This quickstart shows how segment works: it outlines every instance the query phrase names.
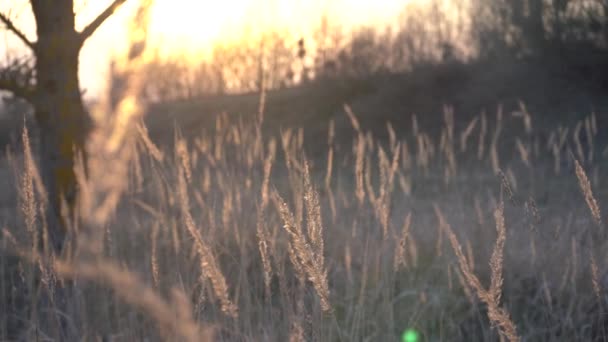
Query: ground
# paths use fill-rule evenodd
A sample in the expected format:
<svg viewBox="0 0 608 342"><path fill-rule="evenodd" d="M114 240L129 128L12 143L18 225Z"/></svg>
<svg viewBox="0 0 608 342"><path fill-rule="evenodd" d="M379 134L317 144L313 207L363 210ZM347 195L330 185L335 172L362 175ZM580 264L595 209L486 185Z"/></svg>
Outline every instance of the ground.
<svg viewBox="0 0 608 342"><path fill-rule="evenodd" d="M370 340L397 341L406 329L416 329L423 340L497 340L511 322L524 340L606 340L602 295L607 287L605 224L595 220L589 197L597 199L599 211L606 213L608 189L604 176L608 158L607 119L608 102L601 84L545 64L514 60L497 63L457 64L418 68L414 72L370 77L364 80L336 80L267 92L262 126L256 125L261 94L244 94L152 105L145 120L152 141L165 153L162 161L140 140L136 160L129 164L128 183L116 211L100 230L102 255L49 272L80 277L68 309L59 315L68 319L71 339L166 340L189 336L186 322L215 329L217 341L288 340ZM14 256L0 254L0 288L4 291L0 303L0 339L54 334L52 321L43 319L56 311L13 303L34 301L25 290L15 297L11 288L45 289L48 283L32 281L46 265L14 262ZM6 226L16 240L31 246L17 194L23 174L18 143L0 162L0 227ZM485 288L503 279L497 305L509 314L500 320L488 316L489 305L469 281L473 272ZM335 122L335 140L328 142L329 122ZM286 132L303 128L303 140ZM496 236L505 236L504 258ZM328 159L333 152L333 169L327 177ZM392 139L386 122L390 122L396 134ZM270 158L274 139L277 158ZM352 118L345 111L345 103L352 109ZM235 303L238 319L229 309Z"/></svg>

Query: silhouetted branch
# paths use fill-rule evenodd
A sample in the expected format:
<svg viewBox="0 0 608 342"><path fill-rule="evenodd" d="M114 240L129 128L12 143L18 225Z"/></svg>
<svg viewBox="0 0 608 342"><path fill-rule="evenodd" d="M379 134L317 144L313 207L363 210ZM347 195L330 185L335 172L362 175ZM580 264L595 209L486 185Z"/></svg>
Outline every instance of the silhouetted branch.
<svg viewBox="0 0 608 342"><path fill-rule="evenodd" d="M15 60L4 67L0 68L0 90L8 91L17 97L19 97L29 102L33 100L35 89L33 84L34 76L34 70L31 66L30 60Z"/></svg>
<svg viewBox="0 0 608 342"><path fill-rule="evenodd" d="M6 28L14 34L27 46L33 50L35 49L35 43L29 40L22 31L18 29L10 19L5 15L1 13L0 14L0 21L4 24Z"/></svg>
<svg viewBox="0 0 608 342"><path fill-rule="evenodd" d="M122 5L127 1L125 0L114 0L111 5L106 8L101 14L82 30L81 34L80 32L81 42L86 41L101 25L107 19Z"/></svg>

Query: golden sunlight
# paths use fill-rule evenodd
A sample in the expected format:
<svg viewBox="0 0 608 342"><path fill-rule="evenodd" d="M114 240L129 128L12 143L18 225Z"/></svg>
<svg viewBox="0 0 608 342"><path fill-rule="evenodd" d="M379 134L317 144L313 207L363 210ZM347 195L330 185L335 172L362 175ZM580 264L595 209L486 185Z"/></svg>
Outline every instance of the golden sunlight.
<svg viewBox="0 0 608 342"><path fill-rule="evenodd" d="M208 48L217 40L222 38L231 27L238 26L243 20L250 2L249 0L207 1L173 0L157 0L153 6L150 23L150 35L155 45L164 53L198 53L200 49Z"/></svg>
<svg viewBox="0 0 608 342"><path fill-rule="evenodd" d="M386 25L395 21L408 3L423 2L424 0L232 0L213 1L192 0L155 0L151 13L149 32L149 45L162 56L176 57L188 60L200 59L209 56L215 46L257 37L272 30L278 31L288 36L293 36L295 41L300 37L310 36L313 30L318 28L323 16L327 17L331 25L340 26L346 31L361 25ZM126 36L127 24L140 1L129 1L102 26L98 32L85 44L80 61L81 84L86 90L86 96L96 96L101 91L107 78L105 73L111 57L125 53L127 47ZM13 0L9 2L0 1L0 10L11 15L28 36L35 37L35 27L29 7L29 0ZM80 29L98 15L113 0L75 0L76 26ZM23 47L16 38L4 31L0 37L6 44L0 44L0 54L5 54L9 51L17 55L23 52Z"/></svg>
<svg viewBox="0 0 608 342"><path fill-rule="evenodd" d="M177 54L182 56L206 54L215 44L233 40L254 37L270 30L280 30L296 36L300 35L305 36L314 28L319 25L322 16L327 15L334 24L345 26L362 25L373 25L394 19L409 0L387 0L372 2L365 0L336 0L332 1L320 0L235 0L213 1L171 0L156 0L151 13L150 35L152 42L162 54Z"/></svg>

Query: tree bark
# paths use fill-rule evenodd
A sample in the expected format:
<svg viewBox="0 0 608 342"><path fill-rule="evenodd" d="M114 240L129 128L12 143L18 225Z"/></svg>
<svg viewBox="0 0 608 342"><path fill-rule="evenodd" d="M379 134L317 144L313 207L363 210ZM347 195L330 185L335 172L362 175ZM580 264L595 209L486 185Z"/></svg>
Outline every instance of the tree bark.
<svg viewBox="0 0 608 342"><path fill-rule="evenodd" d="M66 219L73 216L76 203L77 189L77 181L74 169L76 156L81 155L86 160L85 142L90 129L89 118L82 101L78 76L78 56L82 42L74 24L73 1L31 0L32 8L36 19L38 39L35 49L36 63L36 91L33 101L35 116L40 130L40 164L41 174L48 194L49 204L48 222L49 236L56 252L61 251L66 236L68 224Z"/></svg>

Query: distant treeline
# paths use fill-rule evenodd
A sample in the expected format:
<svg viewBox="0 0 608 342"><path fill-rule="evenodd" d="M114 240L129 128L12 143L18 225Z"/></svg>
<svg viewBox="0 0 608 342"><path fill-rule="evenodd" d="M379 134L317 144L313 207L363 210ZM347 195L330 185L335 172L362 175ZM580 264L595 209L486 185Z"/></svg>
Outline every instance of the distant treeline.
<svg viewBox="0 0 608 342"><path fill-rule="evenodd" d="M421 65L453 63L469 63L478 60L502 57L523 58L550 58L582 68L601 68L608 63L604 55L608 48L608 0L430 0L426 2L407 4L399 17L398 26L368 27L346 32L342 27L332 24L331 19L323 16L311 37L297 38L279 31L269 32L258 38L245 37L241 40L215 46L211 58L197 63L187 62L178 58L160 58L146 66L144 98L153 102L201 97L220 94L259 91L263 85L267 89L278 89L308 82L337 81L368 77L381 73L403 72ZM111 98L120 96L121 74L111 72Z"/></svg>

